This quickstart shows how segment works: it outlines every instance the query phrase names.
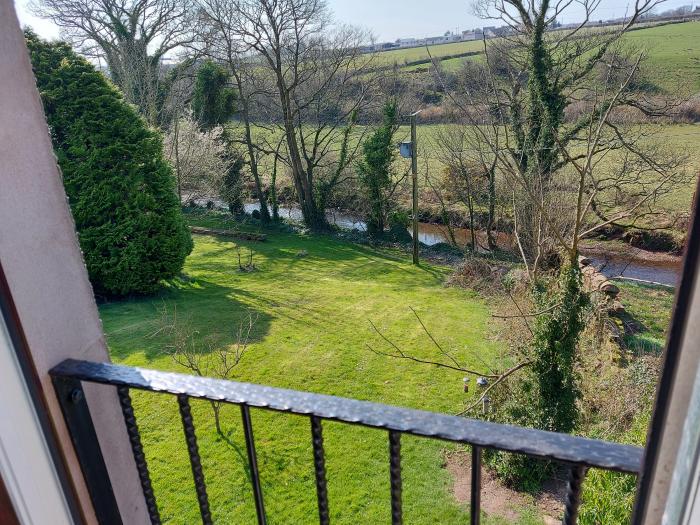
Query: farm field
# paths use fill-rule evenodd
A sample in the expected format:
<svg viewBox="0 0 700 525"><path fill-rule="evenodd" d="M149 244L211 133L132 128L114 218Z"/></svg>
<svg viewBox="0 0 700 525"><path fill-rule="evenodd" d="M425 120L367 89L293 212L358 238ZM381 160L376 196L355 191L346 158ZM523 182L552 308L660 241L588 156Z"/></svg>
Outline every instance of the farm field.
<svg viewBox="0 0 700 525"><path fill-rule="evenodd" d="M634 48L647 53L647 59L644 67L657 85L668 91L680 90L694 92L700 90L700 22L685 22L635 30L625 34L624 41ZM424 47L394 50L380 53L377 58L378 63L402 63L429 59L429 54ZM482 51L483 41L470 41L430 46L430 53L435 59L462 53ZM440 62L446 71L455 71L467 60L481 60L477 57L451 58ZM427 65L406 66L408 71L426 69Z"/></svg>
<svg viewBox="0 0 700 525"><path fill-rule="evenodd" d="M242 244L244 250L254 249L257 272L238 272L235 244L215 237L195 236L195 250L185 265L186 278L172 283L156 297L101 305L100 311L113 360L122 364L182 371L163 350L167 342L160 321L164 307L204 338L211 338L219 345L231 344L240 320L252 312L258 319L251 337L251 346L237 371L237 380L357 398L449 413L457 412L463 405L462 376L376 355L367 349L366 342L383 349L381 339L371 330L368 319L407 350L421 356L436 355L409 308L414 307L437 339L474 368L499 361L499 345L490 339L490 315L486 303L468 291L444 287L443 281L449 269L433 266L413 267L403 254L375 250L324 237L272 233L266 243ZM332 519L334 523L382 523L390 521L387 433L330 423L324 426ZM317 520L309 424L308 419L253 410L253 420L270 523L311 523ZM169 523L193 523L198 520L196 500L175 398L135 392L134 400L161 513ZM224 407L223 427L230 432L230 443L216 435L210 405L194 401L193 412L215 522L247 523L254 522L254 504L244 465L245 449L237 407ZM441 466L445 443L404 438L405 521L412 523L456 523L468 520L468 512L452 500L449 474ZM211 226L220 224L211 220L194 222ZM539 523L526 517L522 523Z"/></svg>
<svg viewBox="0 0 700 525"><path fill-rule="evenodd" d="M401 49L397 49L383 52L377 54L376 59L378 64L401 64L407 62L429 59L432 53L433 58L437 58L459 54L473 52L480 52L483 48L483 42L480 40L457 42L430 46L430 55L425 47L417 47Z"/></svg>

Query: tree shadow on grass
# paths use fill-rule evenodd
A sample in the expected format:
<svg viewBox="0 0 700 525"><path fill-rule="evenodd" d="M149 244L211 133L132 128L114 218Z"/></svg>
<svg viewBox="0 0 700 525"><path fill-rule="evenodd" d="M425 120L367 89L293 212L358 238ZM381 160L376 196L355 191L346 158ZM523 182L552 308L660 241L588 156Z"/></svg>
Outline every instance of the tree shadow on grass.
<svg viewBox="0 0 700 525"><path fill-rule="evenodd" d="M291 272L298 272L300 282L316 279L321 272L330 277L374 281L380 276L393 274L406 276L402 284L409 287L420 283L414 278L422 273L440 282L445 278L444 271L429 264L423 263L417 269L411 265L410 255L397 254L322 236L310 237L289 235L279 239L279 242L265 244L245 242L229 243L219 242L215 245L208 247L206 252L188 261L188 266L192 271L231 276L257 276L257 271L247 274L238 272L238 254L235 247L240 246L242 259L247 260L249 247L254 253L253 260L259 272L269 279L284 278Z"/></svg>
<svg viewBox="0 0 700 525"><path fill-rule="evenodd" d="M164 329L165 317L172 319L176 316L178 323L184 323L193 337L207 339L207 345L201 345L212 349L238 343L239 328L252 317L255 321L247 340L249 344L262 341L268 333L273 316L238 299L249 294L234 287L222 286L204 279L186 279L179 278L169 282L159 293L153 296L126 300L102 305L100 310L112 357L122 360L135 353L142 353L149 362L167 356L168 335Z"/></svg>

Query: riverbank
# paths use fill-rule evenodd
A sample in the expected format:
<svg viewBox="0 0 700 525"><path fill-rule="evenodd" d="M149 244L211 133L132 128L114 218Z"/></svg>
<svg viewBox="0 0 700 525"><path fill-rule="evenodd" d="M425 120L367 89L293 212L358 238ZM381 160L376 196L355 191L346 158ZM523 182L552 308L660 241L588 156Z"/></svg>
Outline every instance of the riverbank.
<svg viewBox="0 0 700 525"><path fill-rule="evenodd" d="M675 287L680 277L682 257L675 254L646 250L635 247L619 239L610 241L588 240L582 244L581 253L592 259L594 266L607 277L613 279L629 279ZM419 222L419 241L427 247L455 243L462 250L471 245L471 229L456 227L448 228L445 224ZM358 215L340 210L329 210L328 221L342 230L366 232L366 225ZM496 232L497 244L503 251L513 251L515 247L511 234L504 232ZM280 216L295 222L300 222L302 218L300 210L291 206L280 208ZM478 229L475 233L478 245L485 251L487 245L486 232ZM257 203L246 204L246 212L250 213L260 208Z"/></svg>

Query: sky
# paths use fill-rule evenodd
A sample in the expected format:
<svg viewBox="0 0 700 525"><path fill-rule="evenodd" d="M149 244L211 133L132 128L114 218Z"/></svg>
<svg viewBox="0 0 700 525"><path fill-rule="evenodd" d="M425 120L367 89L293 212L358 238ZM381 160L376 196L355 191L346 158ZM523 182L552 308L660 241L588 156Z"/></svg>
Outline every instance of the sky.
<svg viewBox="0 0 700 525"><path fill-rule="evenodd" d="M399 38L412 37L420 38L441 35L448 31L465 30L483 26L500 25L492 22L481 20L472 13L471 0L326 0L335 15L336 20L349 24L359 26L372 32L378 41L393 41ZM59 33L58 29L50 23L32 16L27 6L29 0L16 0L16 7L21 24L32 26L35 31L45 38L56 38ZM630 0L603 0L597 12L600 19L610 19L624 16ZM659 9L664 10L690 4L699 0L667 0ZM582 13L573 8L561 18L559 22L566 23L577 22Z"/></svg>

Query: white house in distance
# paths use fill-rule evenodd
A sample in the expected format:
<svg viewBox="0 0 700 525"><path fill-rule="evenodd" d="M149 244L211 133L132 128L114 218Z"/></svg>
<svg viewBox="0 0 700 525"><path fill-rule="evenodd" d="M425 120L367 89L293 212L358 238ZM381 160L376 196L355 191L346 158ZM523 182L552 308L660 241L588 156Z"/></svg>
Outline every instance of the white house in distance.
<svg viewBox="0 0 700 525"><path fill-rule="evenodd" d="M476 29L463 31L461 37L461 41L469 41L481 39L483 36L483 31L479 28Z"/></svg>
<svg viewBox="0 0 700 525"><path fill-rule="evenodd" d="M402 38L397 40L396 41L396 45L397 44L399 48L415 47L420 44L417 38Z"/></svg>

